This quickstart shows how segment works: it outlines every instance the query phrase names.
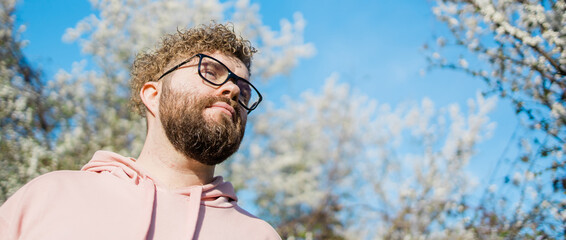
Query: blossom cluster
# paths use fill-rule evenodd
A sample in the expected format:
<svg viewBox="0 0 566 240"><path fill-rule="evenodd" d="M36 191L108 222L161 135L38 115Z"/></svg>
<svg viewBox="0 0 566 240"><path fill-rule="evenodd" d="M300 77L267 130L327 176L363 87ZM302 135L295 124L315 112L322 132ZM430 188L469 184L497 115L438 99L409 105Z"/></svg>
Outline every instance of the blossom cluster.
<svg viewBox="0 0 566 240"><path fill-rule="evenodd" d="M325 238L316 230L332 231L352 239L365 238L399 238L403 236L424 236L449 239L453 236L470 235L464 227L464 219L453 217L450 212L463 212L463 199L473 188L474 178L467 173L466 167L474 154L477 143L489 137L495 126L487 116L497 103L495 98L485 98L479 93L475 99L470 99L466 113L456 103L439 109L429 98L423 99L420 104L408 103L393 107L386 103L381 103L353 90L346 84L338 83L338 75L332 75L327 80L320 93L306 92L298 99L287 98L285 106L278 108L271 106L267 112L253 119L253 140L231 165L233 175L243 177L242 182L254 190L255 199L263 216L277 225L284 236L298 236L315 232L315 238ZM334 218L324 219L316 218L321 211L330 212ZM330 225L336 218L346 226L320 227L325 224ZM432 229L435 224L442 224L444 228L437 230Z"/></svg>

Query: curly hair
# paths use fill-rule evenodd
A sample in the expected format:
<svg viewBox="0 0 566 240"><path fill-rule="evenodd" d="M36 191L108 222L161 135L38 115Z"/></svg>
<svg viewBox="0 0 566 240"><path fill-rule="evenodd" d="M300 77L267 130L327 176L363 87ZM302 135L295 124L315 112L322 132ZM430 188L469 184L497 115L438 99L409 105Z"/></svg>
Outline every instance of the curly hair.
<svg viewBox="0 0 566 240"><path fill-rule="evenodd" d="M208 25L203 25L185 30L179 30L175 33L165 35L155 50L139 53L135 59L131 69L131 78L130 82L131 98L130 104L134 111L144 116L146 108L141 99L139 93L144 84L151 81L156 81L160 74L167 70L165 69L176 61L180 61L198 53L211 53L217 51L228 55L232 55L242 61L250 72L251 68L251 61L253 54L258 51L251 45L250 41L236 35L231 24L224 24L212 23Z"/></svg>

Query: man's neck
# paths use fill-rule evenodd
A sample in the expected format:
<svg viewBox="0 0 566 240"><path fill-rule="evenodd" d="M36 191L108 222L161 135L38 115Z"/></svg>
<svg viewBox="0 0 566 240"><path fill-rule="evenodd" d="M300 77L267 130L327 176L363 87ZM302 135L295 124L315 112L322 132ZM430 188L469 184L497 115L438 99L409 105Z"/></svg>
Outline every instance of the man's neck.
<svg viewBox="0 0 566 240"><path fill-rule="evenodd" d="M154 178L166 187L170 189L199 185L204 185L212 182L214 175L214 166L205 165L193 159L187 157L175 150L173 146L169 142L167 138L160 134L154 135L148 134L147 138L141 153L136 162Z"/></svg>

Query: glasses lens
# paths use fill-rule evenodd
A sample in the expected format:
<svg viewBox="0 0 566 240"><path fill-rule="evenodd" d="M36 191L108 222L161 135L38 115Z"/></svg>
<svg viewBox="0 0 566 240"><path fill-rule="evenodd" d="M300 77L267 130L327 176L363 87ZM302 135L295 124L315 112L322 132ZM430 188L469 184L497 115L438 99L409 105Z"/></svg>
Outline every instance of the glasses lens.
<svg viewBox="0 0 566 240"><path fill-rule="evenodd" d="M230 75L231 71L224 65L215 59L211 58L207 56L203 56L199 65L199 75L209 82L218 85L224 84L228 79L227 79ZM234 77L239 79L233 79L238 86L240 90L239 100L241 104L250 109L256 105L260 100L260 96L258 91L248 81L244 79L239 77Z"/></svg>
<svg viewBox="0 0 566 240"><path fill-rule="evenodd" d="M237 84L240 89L240 94L239 99L241 103L249 109L250 108L257 102L261 99L259 99L259 94L256 89L252 86L246 81L242 80L239 80Z"/></svg>
<svg viewBox="0 0 566 240"><path fill-rule="evenodd" d="M200 63L199 68L199 74L204 78L210 82L217 84L222 84L226 79L228 77L229 71L226 67L219 62L213 59L207 57L203 57Z"/></svg>

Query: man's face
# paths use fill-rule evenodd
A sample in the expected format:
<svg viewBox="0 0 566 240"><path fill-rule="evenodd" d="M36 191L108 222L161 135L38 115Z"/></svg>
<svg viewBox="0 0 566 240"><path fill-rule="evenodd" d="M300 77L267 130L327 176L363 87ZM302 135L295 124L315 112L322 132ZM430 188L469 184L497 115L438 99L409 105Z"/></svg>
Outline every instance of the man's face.
<svg viewBox="0 0 566 240"><path fill-rule="evenodd" d="M237 151L244 134L247 117L247 112L238 102L239 90L238 86L230 81L221 86L214 86L208 83L200 77L197 71L198 57L186 64L184 68L176 70L163 84L159 108L159 115L166 135L177 151L204 164L211 165L219 164ZM237 75L245 78L249 76L247 69L241 61L236 58L217 53L210 55L221 61Z"/></svg>

